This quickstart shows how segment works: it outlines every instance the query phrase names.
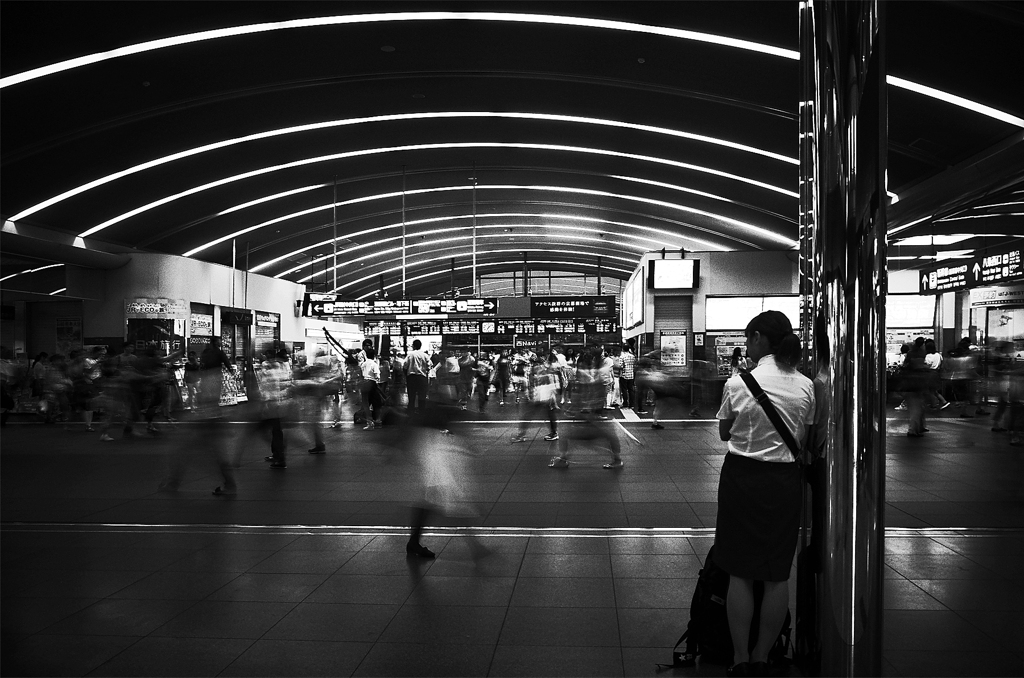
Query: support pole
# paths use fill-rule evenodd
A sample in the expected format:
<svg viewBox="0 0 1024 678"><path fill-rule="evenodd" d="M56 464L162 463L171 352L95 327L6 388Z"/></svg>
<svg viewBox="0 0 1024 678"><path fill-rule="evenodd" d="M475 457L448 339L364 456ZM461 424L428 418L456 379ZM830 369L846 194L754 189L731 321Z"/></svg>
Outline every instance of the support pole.
<svg viewBox="0 0 1024 678"><path fill-rule="evenodd" d="M820 644L820 667L804 666L807 675L872 676L882 675L885 418L885 299L887 288L885 175L887 146L884 27L885 2L853 0L842 2L800 2L800 34L802 86L800 109L801 292L805 295L805 319L814 318L813 345L817 363L828 380L823 397L829 410L824 456L817 491L824 504L816 513L812 537L819 563L798 562L798 581L809 574L816 585L816 639L798 631L797 650ZM801 604L798 600L797 629L801 628Z"/></svg>
<svg viewBox="0 0 1024 678"><path fill-rule="evenodd" d="M247 294L249 271L249 263L250 241L247 240L245 258L245 268L243 292L243 308L247 308Z"/></svg>
<svg viewBox="0 0 1024 678"><path fill-rule="evenodd" d="M473 183L472 190L472 276L474 288L473 293L474 297L478 296L477 285L477 223L476 190L477 186L476 165L474 161L473 166L473 175L471 178Z"/></svg>
<svg viewBox="0 0 1024 678"><path fill-rule="evenodd" d="M231 295L231 306L235 307L235 291L236 257L236 240L232 238L232 244L231 289L230 293Z"/></svg>
<svg viewBox="0 0 1024 678"><path fill-rule="evenodd" d="M332 217L333 225L333 289L337 290L337 207L337 178L335 174L333 185Z"/></svg>
<svg viewBox="0 0 1024 678"><path fill-rule="evenodd" d="M406 299L407 265L406 257L407 255L407 239L406 224L406 167L404 164L402 167L402 298Z"/></svg>
<svg viewBox="0 0 1024 678"><path fill-rule="evenodd" d="M530 292L529 285L528 258L528 252L523 252L523 283L524 287L523 294L524 297L529 296Z"/></svg>

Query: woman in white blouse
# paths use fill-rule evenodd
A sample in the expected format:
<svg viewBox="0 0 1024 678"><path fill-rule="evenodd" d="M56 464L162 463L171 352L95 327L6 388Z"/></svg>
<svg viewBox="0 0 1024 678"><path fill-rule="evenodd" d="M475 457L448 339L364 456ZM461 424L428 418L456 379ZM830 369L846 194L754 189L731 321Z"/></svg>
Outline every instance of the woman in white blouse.
<svg viewBox="0 0 1024 678"><path fill-rule="evenodd" d="M720 479L714 562L731 576L726 604L734 655L728 675L768 675L767 655L779 635L788 605L788 581L798 535L801 505L801 473L793 453L742 379L738 375L727 380L719 413L721 439L729 444ZM815 404L813 382L795 369L803 351L787 317L779 311L767 311L755 317L745 329L747 357L757 365L750 371L780 415L781 420L799 445L814 422ZM759 619L753 619L755 580L765 583ZM752 622L758 623L758 643L748 652L748 641Z"/></svg>

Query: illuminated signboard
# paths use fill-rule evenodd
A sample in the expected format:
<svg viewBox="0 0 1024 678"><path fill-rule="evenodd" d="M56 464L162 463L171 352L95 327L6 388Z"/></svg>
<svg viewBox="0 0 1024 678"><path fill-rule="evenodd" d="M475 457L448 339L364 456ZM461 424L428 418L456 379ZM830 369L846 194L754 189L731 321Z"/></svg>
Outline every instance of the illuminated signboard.
<svg viewBox="0 0 1024 678"><path fill-rule="evenodd" d="M385 321L364 321L363 326L364 335L387 335L398 336L404 334L404 325L401 321L393 320Z"/></svg>
<svg viewBox="0 0 1024 678"><path fill-rule="evenodd" d="M367 300L361 301L340 299L338 295L330 294L306 293L303 300L302 313L303 317L322 317L409 314L410 302L406 300Z"/></svg>
<svg viewBox="0 0 1024 678"><path fill-rule="evenodd" d="M545 333L554 334L566 334L581 333L585 331L584 324L582 321L568 320L546 320L537 324L537 333L541 334Z"/></svg>
<svg viewBox="0 0 1024 678"><path fill-rule="evenodd" d="M1002 249L990 250L967 259L952 260L921 272L921 293L937 293L1024 280L1024 261L1022 261L1022 249L1019 244Z"/></svg>
<svg viewBox="0 0 1024 678"><path fill-rule="evenodd" d="M531 316L535 318L579 318L602 317L614 318L616 314L615 298L611 296L584 296L556 297L532 297L531 302Z"/></svg>
<svg viewBox="0 0 1024 678"><path fill-rule="evenodd" d="M621 331L621 326L617 321L611 320L597 320L593 321L588 321L584 323L585 332L589 334L614 333Z"/></svg>
<svg viewBox="0 0 1024 678"><path fill-rule="evenodd" d="M424 299L411 301L411 313L420 314L462 314L495 315L497 311L498 302L497 298L469 298L465 299Z"/></svg>
<svg viewBox="0 0 1024 678"><path fill-rule="evenodd" d="M479 334L481 329L480 321L470 320L443 320L441 323L442 334Z"/></svg>
<svg viewBox="0 0 1024 678"><path fill-rule="evenodd" d="M481 334L497 334L497 325L496 321L481 321Z"/></svg>
<svg viewBox="0 0 1024 678"><path fill-rule="evenodd" d="M975 284L988 285L1007 282L1024 278L1024 270L1022 266L1021 247L1017 246L1002 252L978 257L976 261L972 263L971 271Z"/></svg>
<svg viewBox="0 0 1024 678"><path fill-rule="evenodd" d="M655 289L696 289L699 282L699 260L671 259L662 260L652 260L649 265L648 282L648 287Z"/></svg>
<svg viewBox="0 0 1024 678"><path fill-rule="evenodd" d="M437 335L441 335L441 323L438 321L427 321L425 322L404 322L407 336Z"/></svg>

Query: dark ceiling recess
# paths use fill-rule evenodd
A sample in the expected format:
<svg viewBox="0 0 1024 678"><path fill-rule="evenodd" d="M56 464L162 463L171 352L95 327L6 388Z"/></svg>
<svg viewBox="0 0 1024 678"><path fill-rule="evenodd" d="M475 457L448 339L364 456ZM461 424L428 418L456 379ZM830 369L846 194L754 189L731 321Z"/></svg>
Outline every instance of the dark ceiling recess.
<svg viewBox="0 0 1024 678"><path fill-rule="evenodd" d="M599 256L604 279L625 279L646 250L792 250L797 239L799 61L797 2L426 2L5 3L0 28L0 69L5 80L54 64L168 38L256 25L263 28L118 56L4 85L0 99L2 159L1 217L114 248L138 248L230 264L232 239L258 273L334 288L333 258L337 250L339 292L356 297L374 294L382 276L393 293L401 278L403 216L409 293L434 294L450 288L452 264L471 286L474 210L478 275L521 273L525 252L531 270L597 275ZM1020 5L1000 2L887 3L889 75L989 106L1012 116L1004 121L902 87L890 86L889 190L917 198L895 214L906 227L894 239L965 227L973 234L954 249L983 248L995 238L1024 233L1019 209L991 217L942 221L943 214L928 214L944 175L1021 144L1019 64L1024 62ZM1020 203L1022 179L1007 168L997 182L1002 202ZM694 37L694 33L750 41L744 49ZM985 210L984 189L967 202ZM916 266L930 259L899 260L898 266Z"/></svg>

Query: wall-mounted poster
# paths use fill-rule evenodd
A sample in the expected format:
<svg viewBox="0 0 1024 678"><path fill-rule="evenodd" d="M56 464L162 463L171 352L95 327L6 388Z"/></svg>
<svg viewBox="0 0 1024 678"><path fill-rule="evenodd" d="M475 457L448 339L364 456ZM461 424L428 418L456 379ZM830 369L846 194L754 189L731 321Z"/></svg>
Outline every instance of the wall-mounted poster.
<svg viewBox="0 0 1024 678"><path fill-rule="evenodd" d="M82 318L58 318L55 320L56 326L56 353L68 357L72 351L83 349L82 323Z"/></svg>
<svg viewBox="0 0 1024 678"><path fill-rule="evenodd" d="M671 330L669 331L663 331L660 336L660 347L662 364L667 367L681 367L686 365L687 353L687 330Z"/></svg>

